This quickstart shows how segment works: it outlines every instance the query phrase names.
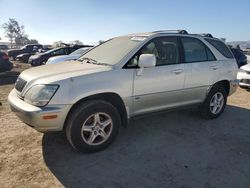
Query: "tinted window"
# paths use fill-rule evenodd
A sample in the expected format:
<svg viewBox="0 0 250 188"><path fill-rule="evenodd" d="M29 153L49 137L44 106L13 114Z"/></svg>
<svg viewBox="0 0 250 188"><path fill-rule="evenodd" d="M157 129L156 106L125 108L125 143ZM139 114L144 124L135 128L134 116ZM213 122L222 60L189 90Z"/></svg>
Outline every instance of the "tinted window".
<svg viewBox="0 0 250 188"><path fill-rule="evenodd" d="M181 38L183 45L184 50L185 62L197 62L206 61L208 60L207 56L206 47L200 40L193 38L192 38L185 37Z"/></svg>
<svg viewBox="0 0 250 188"><path fill-rule="evenodd" d="M228 58L234 58L234 57L230 50L229 49L222 41L218 40L210 39L206 39L206 41L207 41L213 46L224 56Z"/></svg>

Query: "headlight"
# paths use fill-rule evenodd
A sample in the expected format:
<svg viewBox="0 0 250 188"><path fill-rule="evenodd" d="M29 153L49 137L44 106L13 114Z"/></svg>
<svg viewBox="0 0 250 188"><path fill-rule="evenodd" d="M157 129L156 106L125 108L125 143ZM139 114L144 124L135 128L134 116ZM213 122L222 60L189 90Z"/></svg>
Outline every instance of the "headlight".
<svg viewBox="0 0 250 188"><path fill-rule="evenodd" d="M24 101L35 106L37 106L41 107L47 105L56 92L59 87L58 85L36 85L32 87L26 92L26 93L24 97Z"/></svg>

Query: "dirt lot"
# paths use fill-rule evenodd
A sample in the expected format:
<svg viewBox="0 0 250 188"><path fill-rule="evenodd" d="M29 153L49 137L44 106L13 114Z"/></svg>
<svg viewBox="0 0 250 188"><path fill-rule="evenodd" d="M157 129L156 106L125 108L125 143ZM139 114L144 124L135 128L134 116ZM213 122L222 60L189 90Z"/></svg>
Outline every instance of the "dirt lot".
<svg viewBox="0 0 250 188"><path fill-rule="evenodd" d="M191 111L183 111L159 114L133 120L128 128L123 128L113 145L104 151L93 154L81 154L75 151L70 147L62 133L52 133L42 134L23 124L9 109L7 102L7 95L13 87L13 81L0 87L0 100L3 104L0 109L0 187L125 187L149 187L200 188L242 188L250 188L250 92L240 89L234 95L229 98L228 105L223 115L215 120L204 120ZM13 80L17 74L12 72ZM6 81L1 77L0 82Z"/></svg>

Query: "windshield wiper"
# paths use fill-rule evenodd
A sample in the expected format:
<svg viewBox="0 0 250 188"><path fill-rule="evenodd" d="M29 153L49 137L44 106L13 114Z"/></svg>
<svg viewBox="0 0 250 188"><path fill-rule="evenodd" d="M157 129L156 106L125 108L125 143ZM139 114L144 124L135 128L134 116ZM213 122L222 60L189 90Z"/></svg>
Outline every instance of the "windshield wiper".
<svg viewBox="0 0 250 188"><path fill-rule="evenodd" d="M89 63L98 62L96 60L89 58L86 57L78 59L78 61L82 62L86 60L88 64Z"/></svg>
<svg viewBox="0 0 250 188"><path fill-rule="evenodd" d="M78 61L82 62L86 60L86 63L98 65L104 65L111 66L109 64L97 62L96 60L89 58L85 57L85 58L78 59Z"/></svg>

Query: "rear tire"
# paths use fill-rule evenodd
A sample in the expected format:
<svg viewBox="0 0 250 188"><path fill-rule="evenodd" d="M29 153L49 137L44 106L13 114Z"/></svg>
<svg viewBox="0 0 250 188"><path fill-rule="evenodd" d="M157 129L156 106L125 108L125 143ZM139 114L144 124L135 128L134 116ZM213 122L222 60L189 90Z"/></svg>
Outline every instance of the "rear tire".
<svg viewBox="0 0 250 188"><path fill-rule="evenodd" d="M81 152L85 153L96 152L104 149L110 145L114 140L118 134L121 123L120 115L116 108L111 104L107 102L100 100L92 100L94 101L89 101L82 104L74 109L71 114L66 124L66 135L68 140L75 149Z"/></svg>
<svg viewBox="0 0 250 188"><path fill-rule="evenodd" d="M207 96L207 97L203 103L200 107L201 116L207 119L213 119L219 117L223 112L225 108L227 101L227 94L224 88L220 86L213 86Z"/></svg>

